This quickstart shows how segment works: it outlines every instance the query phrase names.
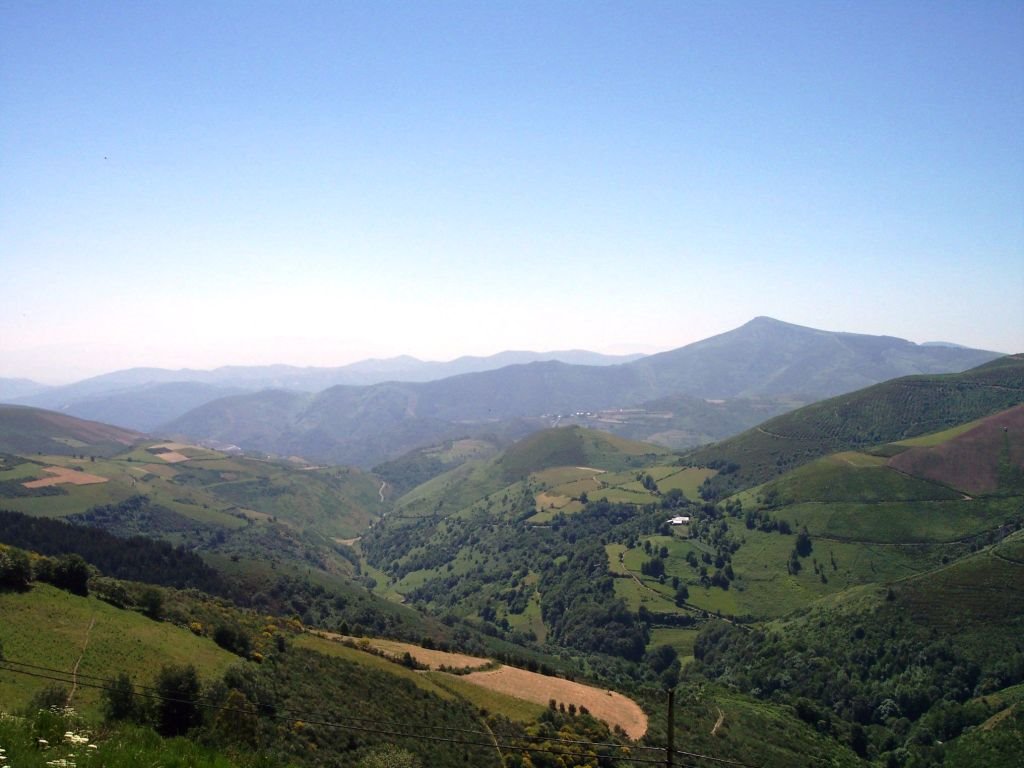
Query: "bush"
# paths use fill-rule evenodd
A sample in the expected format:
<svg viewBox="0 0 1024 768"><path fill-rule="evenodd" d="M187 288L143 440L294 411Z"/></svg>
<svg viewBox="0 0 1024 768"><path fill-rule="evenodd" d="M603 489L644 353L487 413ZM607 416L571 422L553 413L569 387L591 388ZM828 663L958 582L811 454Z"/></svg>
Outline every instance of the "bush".
<svg viewBox="0 0 1024 768"><path fill-rule="evenodd" d="M0 550L0 589L12 589L20 591L27 590L32 580L32 569L28 556L24 551L12 548Z"/></svg>
<svg viewBox="0 0 1024 768"><path fill-rule="evenodd" d="M39 577L40 581L46 581L59 588L83 597L89 594L88 583L91 573L90 567L82 557L76 554L71 554L62 556L50 561L51 567L44 569L40 569Z"/></svg>
<svg viewBox="0 0 1024 768"><path fill-rule="evenodd" d="M248 657L251 651L252 643L248 634L238 626L229 624L216 626L213 636L214 641L221 647L244 658Z"/></svg>
<svg viewBox="0 0 1024 768"><path fill-rule="evenodd" d="M162 618L163 610L163 593L154 587L146 587L140 595L139 601L143 614L154 621L158 621Z"/></svg>

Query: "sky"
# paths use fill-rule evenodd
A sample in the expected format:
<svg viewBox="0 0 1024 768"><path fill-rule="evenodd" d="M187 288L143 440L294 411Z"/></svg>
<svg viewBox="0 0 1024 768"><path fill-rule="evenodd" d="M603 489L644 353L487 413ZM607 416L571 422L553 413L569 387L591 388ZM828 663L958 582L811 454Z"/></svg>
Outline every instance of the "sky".
<svg viewBox="0 0 1024 768"><path fill-rule="evenodd" d="M668 350L737 327L759 314L822 329L946 341L1005 352L1024 352L1024 2L729 2L342 2L31 2L0 3L0 375L57 384L133 366L210 368L230 364L334 365L404 353L436 361L513 349L622 352Z"/></svg>

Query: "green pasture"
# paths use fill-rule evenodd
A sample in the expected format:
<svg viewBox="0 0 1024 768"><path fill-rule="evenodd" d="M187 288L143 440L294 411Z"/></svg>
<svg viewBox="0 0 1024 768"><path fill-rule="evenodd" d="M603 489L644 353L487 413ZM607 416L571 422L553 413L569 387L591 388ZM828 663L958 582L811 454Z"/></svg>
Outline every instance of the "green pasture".
<svg viewBox="0 0 1024 768"><path fill-rule="evenodd" d="M590 469L570 466L548 468L531 474L532 480L549 488L553 488L564 485L594 478L602 473Z"/></svg>
<svg viewBox="0 0 1024 768"><path fill-rule="evenodd" d="M122 672L129 673L139 684L151 684L163 664L193 664L207 681L220 676L230 665L241 662L238 657L220 648L211 640L198 637L186 630L165 622L156 622L132 611L118 609L93 597L82 598L38 582L27 592L0 592L0 638L6 659L70 671L81 656L79 673L110 679ZM50 682L0 670L0 708L12 710L27 704L32 696ZM75 693L75 707L91 716L100 714L100 690L82 687Z"/></svg>
<svg viewBox="0 0 1024 768"><path fill-rule="evenodd" d="M962 495L951 489L926 480L908 476L886 466L882 458L854 452L845 452L823 458L798 468L779 479L758 487L744 496L744 506L748 506L751 495L756 505L758 497L767 502L771 499L773 505L814 501L823 502L881 502L947 500L958 499Z"/></svg>
<svg viewBox="0 0 1024 768"><path fill-rule="evenodd" d="M425 672L425 676L437 685L451 692L451 694L470 703L478 709L486 710L488 713L501 715L513 720L526 723L532 722L543 713L546 708L542 705L509 696L472 683L459 676L435 671Z"/></svg>
<svg viewBox="0 0 1024 768"><path fill-rule="evenodd" d="M539 642L544 642L547 635L547 628L543 621L541 611L540 595L539 591L534 591L528 600L526 608L521 614L510 613L506 610L503 614L512 628L525 632L533 632Z"/></svg>
<svg viewBox="0 0 1024 768"><path fill-rule="evenodd" d="M882 543L936 543L951 542L990 530L1020 511L1021 498L982 498L970 500L900 502L884 502L873 504L839 503L808 503L798 504L779 510L775 516L789 521L795 528L805 525L811 535L854 541L870 541Z"/></svg>
<svg viewBox="0 0 1024 768"><path fill-rule="evenodd" d="M600 492L604 485L599 474L590 477L578 479L573 481L567 482L551 488L551 492L575 498L579 497L584 493L590 495Z"/></svg>
<svg viewBox="0 0 1024 768"><path fill-rule="evenodd" d="M305 632L293 640L293 645L337 658L408 680L421 689L435 694L444 699L452 699L456 697L448 689L438 685L425 675L376 654L350 647L338 641L325 638Z"/></svg>
<svg viewBox="0 0 1024 768"><path fill-rule="evenodd" d="M649 493L645 491L641 493L620 488L614 487L606 487L596 492L590 500L608 499L606 500L613 503L622 503L638 505L650 504L655 498Z"/></svg>
<svg viewBox="0 0 1024 768"><path fill-rule="evenodd" d="M132 488L109 482L108 483L78 486L66 485L59 486L67 491L67 495L28 497L3 500L3 507L9 510L40 517L63 517L82 512L93 506L120 502L134 495Z"/></svg>
<svg viewBox="0 0 1024 768"><path fill-rule="evenodd" d="M632 612L644 607L653 612L673 613L682 611L675 605L671 596L662 593L653 588L658 583L649 584L645 581L643 587L631 578L615 578L613 584L615 596L623 599Z"/></svg>
<svg viewBox="0 0 1024 768"><path fill-rule="evenodd" d="M699 629L693 628L669 627L655 627L650 630L650 641L647 648L652 648L662 645L668 645L674 648L681 658L692 657L696 638L699 633Z"/></svg>
<svg viewBox="0 0 1024 768"><path fill-rule="evenodd" d="M895 442L894 445L909 447L930 447L943 444L969 431L978 425L984 419L978 419L947 429L921 436Z"/></svg>
<svg viewBox="0 0 1024 768"><path fill-rule="evenodd" d="M705 468L683 468L673 467L675 471L660 478L653 473L659 489L663 493L679 488L688 499L699 499L699 488L708 477L713 477L717 474L717 470Z"/></svg>
<svg viewBox="0 0 1024 768"><path fill-rule="evenodd" d="M9 469L0 472L0 481L13 480L22 480L41 479L49 476L48 473L43 472L42 465L31 462L23 462L16 465Z"/></svg>
<svg viewBox="0 0 1024 768"><path fill-rule="evenodd" d="M628 575L629 571L625 565L624 562L620 561L620 557L624 559L624 555L628 550L625 545L616 543L610 543L605 545L605 550L608 556L609 568L611 573L619 575Z"/></svg>

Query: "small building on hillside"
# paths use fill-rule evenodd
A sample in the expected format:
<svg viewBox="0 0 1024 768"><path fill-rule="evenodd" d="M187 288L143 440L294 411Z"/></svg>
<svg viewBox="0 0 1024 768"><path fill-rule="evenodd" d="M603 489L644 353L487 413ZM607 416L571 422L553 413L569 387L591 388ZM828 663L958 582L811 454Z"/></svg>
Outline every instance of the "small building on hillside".
<svg viewBox="0 0 1024 768"><path fill-rule="evenodd" d="M667 521L669 524L674 526L681 525L688 525L690 522L690 517L686 516L677 516L672 518Z"/></svg>

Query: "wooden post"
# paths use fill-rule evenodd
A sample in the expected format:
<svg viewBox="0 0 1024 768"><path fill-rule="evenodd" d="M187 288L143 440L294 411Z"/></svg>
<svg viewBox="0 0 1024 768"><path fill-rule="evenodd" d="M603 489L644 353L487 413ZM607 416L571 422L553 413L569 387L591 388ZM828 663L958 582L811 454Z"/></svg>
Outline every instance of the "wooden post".
<svg viewBox="0 0 1024 768"><path fill-rule="evenodd" d="M666 764L667 768L673 768L674 742L674 695L675 691L673 687L667 691L668 697L667 743Z"/></svg>

